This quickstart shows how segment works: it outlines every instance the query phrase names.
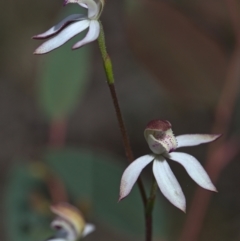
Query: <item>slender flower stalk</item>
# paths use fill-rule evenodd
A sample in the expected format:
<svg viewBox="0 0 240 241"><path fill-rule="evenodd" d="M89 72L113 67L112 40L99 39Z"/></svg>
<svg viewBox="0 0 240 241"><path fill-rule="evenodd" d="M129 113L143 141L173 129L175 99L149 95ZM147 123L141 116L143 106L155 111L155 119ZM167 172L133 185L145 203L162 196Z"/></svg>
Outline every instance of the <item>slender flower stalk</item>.
<svg viewBox="0 0 240 241"><path fill-rule="evenodd" d="M110 91L117 117L124 145L126 155L130 163L134 160L134 158L131 147L129 139L122 115L117 96L114 83L115 82L114 77L111 59L106 50L105 37L102 25L100 21L100 32L98 40L99 46L99 47L103 61L103 63L107 79L107 83ZM142 183L140 179L138 179L138 183L142 199L145 207L147 200L147 199L145 191Z"/></svg>
<svg viewBox="0 0 240 241"><path fill-rule="evenodd" d="M152 212L154 207L156 195L157 187L157 183L154 177L153 176L153 180L149 197L147 201L147 203L145 213L145 218L147 223L146 228L146 240L149 241L147 240L151 241L152 239Z"/></svg>

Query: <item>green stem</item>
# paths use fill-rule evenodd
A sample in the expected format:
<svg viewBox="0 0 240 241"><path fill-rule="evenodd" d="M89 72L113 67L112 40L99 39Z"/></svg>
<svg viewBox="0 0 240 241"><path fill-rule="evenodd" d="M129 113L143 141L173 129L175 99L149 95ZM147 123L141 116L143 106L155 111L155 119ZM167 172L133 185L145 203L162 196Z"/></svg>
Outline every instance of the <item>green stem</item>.
<svg viewBox="0 0 240 241"><path fill-rule="evenodd" d="M157 188L157 184L155 179L153 176L153 180L151 189L149 197L147 201L146 210L145 210L146 228L146 236L145 240L147 241L151 241L152 239L152 212L154 207L156 195Z"/></svg>
<svg viewBox="0 0 240 241"><path fill-rule="evenodd" d="M125 151L127 158L130 163L134 161L134 158L129 140L125 125L123 119L116 92L114 82L115 82L113 72L112 63L110 57L107 52L106 48L105 39L103 28L101 23L99 20L100 26L100 32L98 40L100 50L107 79L107 82L111 95L117 118L119 127L120 129ZM140 178L138 180L138 185L142 199L144 206L145 207L146 207L147 199L143 184Z"/></svg>
<svg viewBox="0 0 240 241"><path fill-rule="evenodd" d="M105 71L107 79L107 83L110 85L115 83L114 78L112 64L110 57L107 52L106 47L105 41L105 37L103 29L103 27L100 21L99 20L100 28L100 33L98 38L99 48L101 52L101 54L103 61Z"/></svg>

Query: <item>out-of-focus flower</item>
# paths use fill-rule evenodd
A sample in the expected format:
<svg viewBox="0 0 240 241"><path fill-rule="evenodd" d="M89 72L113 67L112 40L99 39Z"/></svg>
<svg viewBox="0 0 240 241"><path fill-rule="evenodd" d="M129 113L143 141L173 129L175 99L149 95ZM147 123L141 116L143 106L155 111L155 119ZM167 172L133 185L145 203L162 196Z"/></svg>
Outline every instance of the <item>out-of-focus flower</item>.
<svg viewBox="0 0 240 241"><path fill-rule="evenodd" d="M86 223L81 213L78 209L71 205L67 203L61 203L50 207L52 212L56 214L56 218L52 221L51 226L56 232L55 236L48 239L46 240L49 241L75 241L79 239L84 237L95 230L95 226L92 224Z"/></svg>
<svg viewBox="0 0 240 241"><path fill-rule="evenodd" d="M89 28L89 29L85 37L80 41L75 44L72 48L75 49L79 48L88 43L94 41L98 38L100 30L100 25L98 21L99 18L103 9L104 4L104 0L65 0L64 5L71 3L76 3L83 7L88 9L88 15L82 14L74 14L67 17L57 24L45 32L41 34L33 36L34 39L45 39L51 37L51 39L45 42L41 45L35 50L34 54L44 54L49 52L59 47L65 43L76 35L80 33L86 29Z"/></svg>
<svg viewBox="0 0 240 241"><path fill-rule="evenodd" d="M137 180L143 168L151 162L153 161L153 173L159 187L164 196L174 205L185 212L186 206L185 197L179 184L166 159L170 159L179 163L184 167L192 179L199 185L204 188L212 191L216 191L215 187L212 183L208 175L196 158L188 154L180 152L174 152L177 148L189 146L193 146L214 141L221 135L199 134L189 134L177 136L174 136L169 122L164 120L154 120L149 122L144 132L145 138L153 154L145 155L140 157L130 164L124 172L121 180L120 189L120 200L126 197L130 192L133 186Z"/></svg>

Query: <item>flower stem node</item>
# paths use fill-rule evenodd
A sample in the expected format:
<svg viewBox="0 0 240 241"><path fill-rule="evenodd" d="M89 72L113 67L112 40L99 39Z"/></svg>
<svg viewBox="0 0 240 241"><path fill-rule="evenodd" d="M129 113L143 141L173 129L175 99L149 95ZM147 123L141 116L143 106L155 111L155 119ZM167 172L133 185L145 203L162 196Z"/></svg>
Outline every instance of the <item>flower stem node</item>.
<svg viewBox="0 0 240 241"><path fill-rule="evenodd" d="M52 206L51 205L51 210L55 215L56 213L56 218L52 221L51 226L56 232L55 236L48 239L46 240L49 241L75 241L79 239L84 237L95 230L95 225L86 223L83 217L83 216L79 210L73 206L67 203L59 203L59 204Z"/></svg>
<svg viewBox="0 0 240 241"><path fill-rule="evenodd" d="M186 170L191 178L200 186L211 191L216 191L215 187L211 181L207 173L195 157L185 153L179 152L175 152L175 149L182 147L193 146L214 141L221 136L220 135L212 134L189 134L177 136L175 137L172 131L170 122L163 120L154 120L149 122L144 132L144 136L150 148L153 153L138 158L127 167L122 176L120 187L120 201L130 193L142 170L146 166L151 162L153 162L153 173L159 187L164 196L174 205L185 212L186 208L186 202L185 197L181 188L167 161L167 159L180 163Z"/></svg>
<svg viewBox="0 0 240 241"><path fill-rule="evenodd" d="M85 37L74 45L72 48L75 49L79 48L86 44L94 41L98 38L100 31L99 19L103 9L104 5L104 1L96 0L98 1L90 0L64 0L64 6L70 3L76 3L80 6L88 9L87 15L83 14L74 14L67 17L57 24L45 32L44 33L33 36L33 39L46 39L52 37L51 39L45 42L41 45L35 50L34 54L44 54L49 52L61 46L75 36L83 31L88 28L88 31Z"/></svg>

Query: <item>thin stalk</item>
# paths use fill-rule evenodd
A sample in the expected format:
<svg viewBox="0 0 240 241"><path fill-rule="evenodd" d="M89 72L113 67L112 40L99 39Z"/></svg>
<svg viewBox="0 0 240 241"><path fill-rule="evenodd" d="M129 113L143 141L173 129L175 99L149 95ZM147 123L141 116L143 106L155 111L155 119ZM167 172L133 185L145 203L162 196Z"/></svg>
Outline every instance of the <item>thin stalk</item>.
<svg viewBox="0 0 240 241"><path fill-rule="evenodd" d="M58 119L53 119L50 124L49 137L49 144L51 147L60 148L64 146L66 138L66 133L67 125L66 120Z"/></svg>
<svg viewBox="0 0 240 241"><path fill-rule="evenodd" d="M115 88L114 83L110 84L108 82L108 85L111 95L117 118L124 146L126 156L130 163L134 161L134 158L130 144L130 142L128 136L123 119L117 96ZM145 207L146 207L147 199L144 187L142 182L140 178L139 177L137 182L141 196L144 206Z"/></svg>
<svg viewBox="0 0 240 241"><path fill-rule="evenodd" d="M152 187L151 188L150 195L147 201L146 209L145 213L146 225L146 236L145 240L147 241L151 241L152 239L152 228L153 230L152 223L152 212L154 207L156 195L157 188L157 184L155 178L153 177Z"/></svg>
<svg viewBox="0 0 240 241"><path fill-rule="evenodd" d="M66 189L64 184L57 174L51 171L51 170L44 166L45 173L43 176L45 182L46 182L50 196L51 200L52 205L53 204L61 202L66 202L68 201L68 197ZM67 124L65 119L53 119L50 124L49 135L49 144L50 148L62 148L65 144L66 136Z"/></svg>
<svg viewBox="0 0 240 241"><path fill-rule="evenodd" d="M49 172L49 174L46 178L46 182L48 187L48 191L49 191L51 199L51 203L54 204L62 202L68 202L68 197L67 192L65 186L62 181L58 176L51 172Z"/></svg>
<svg viewBox="0 0 240 241"><path fill-rule="evenodd" d="M102 24L100 23L100 34L98 39L99 47L103 61L103 63L106 75L107 81L108 86L111 94L111 96L115 110L121 134L122 140L124 145L125 153L127 158L130 163L134 161L134 158L132 150L127 132L124 122L118 99L115 88L114 81L115 83L114 77L111 59L106 50L105 38ZM137 182L140 192L144 207L146 213L147 199L147 198L145 190L142 182L140 178L139 178ZM145 219L146 230L147 230L148 224L148 220ZM151 241L151 239L146 239L146 241Z"/></svg>

